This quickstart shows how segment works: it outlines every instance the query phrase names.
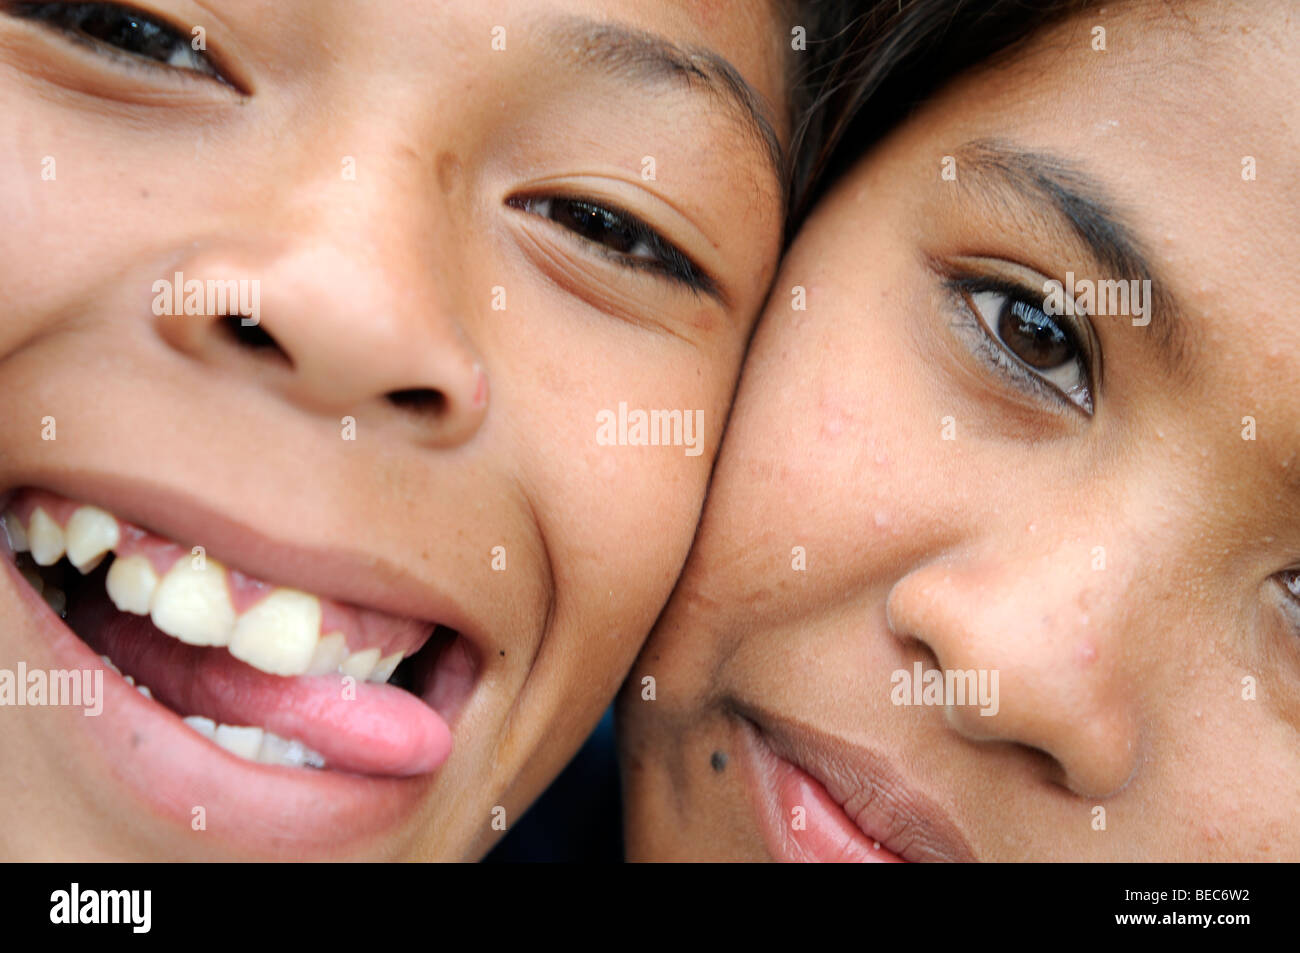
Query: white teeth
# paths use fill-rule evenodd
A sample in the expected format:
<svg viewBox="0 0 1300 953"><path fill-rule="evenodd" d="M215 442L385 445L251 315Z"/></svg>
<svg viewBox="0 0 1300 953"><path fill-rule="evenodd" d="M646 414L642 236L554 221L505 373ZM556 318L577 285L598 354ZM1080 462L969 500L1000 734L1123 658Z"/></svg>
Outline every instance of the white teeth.
<svg viewBox="0 0 1300 953"><path fill-rule="evenodd" d="M161 579L150 603L150 617L157 628L187 644L203 646L224 646L228 644L234 627L235 617L226 582L225 567L213 559L207 559L204 569L194 569L189 559L183 558L176 562Z"/></svg>
<svg viewBox="0 0 1300 953"><path fill-rule="evenodd" d="M150 690L147 686L141 685L137 685L137 691L142 695L147 698L152 699L152 694Z"/></svg>
<svg viewBox="0 0 1300 953"><path fill-rule="evenodd" d="M386 683L402 660L403 653L398 651L380 660L368 677L368 681L376 683Z"/></svg>
<svg viewBox="0 0 1300 953"><path fill-rule="evenodd" d="M320 639L312 659L305 674L311 676L329 674L337 671L348 654L345 636L340 632L334 632Z"/></svg>
<svg viewBox="0 0 1300 953"><path fill-rule="evenodd" d="M277 589L240 616L230 639L228 650L233 656L263 671L276 675L291 676L306 673L312 661L319 639L322 606L316 597L292 589Z"/></svg>
<svg viewBox="0 0 1300 953"><path fill-rule="evenodd" d="M127 557L115 559L109 569L106 580L107 593L119 611L140 615L148 615L153 596L158 584L158 577L148 559L140 554Z"/></svg>
<svg viewBox="0 0 1300 953"><path fill-rule="evenodd" d="M47 515L43 509L38 507L32 515L28 535L32 558L38 565L45 566L53 565L65 554L65 539L63 531L55 521Z"/></svg>
<svg viewBox="0 0 1300 953"><path fill-rule="evenodd" d="M136 683L133 677L129 675L125 675L124 679L127 684L134 687Z"/></svg>
<svg viewBox="0 0 1300 953"><path fill-rule="evenodd" d="M204 737L210 740L214 738L216 729L216 725L214 721L208 718L201 716L188 716L183 719L184 723Z"/></svg>
<svg viewBox="0 0 1300 953"><path fill-rule="evenodd" d="M232 753L249 760L256 760L263 738L263 729L259 727L238 727L221 724L216 727L213 740L221 747Z"/></svg>
<svg viewBox="0 0 1300 953"><path fill-rule="evenodd" d="M107 655L101 655L100 658L107 668L119 675L121 675L120 669L115 665Z"/></svg>
<svg viewBox="0 0 1300 953"><path fill-rule="evenodd" d="M120 540L120 530L116 519L106 512L93 506L81 506L72 515L65 531L68 560L84 574L90 572L105 554L116 547Z"/></svg>
<svg viewBox="0 0 1300 953"><path fill-rule="evenodd" d="M242 727L217 724L211 719L200 716L190 716L183 719L184 723L200 735L215 742L227 750L250 761L294 767L324 767L324 758L296 740L288 740L257 727Z"/></svg>
<svg viewBox="0 0 1300 953"><path fill-rule="evenodd" d="M67 601L65 592L61 589L52 585L46 585L41 594L44 599L56 615L62 616L66 609L66 605Z"/></svg>
<svg viewBox="0 0 1300 953"><path fill-rule="evenodd" d="M359 681L366 680L379 662L380 652L378 647L351 654L340 666L340 670L344 676L351 676Z"/></svg>
<svg viewBox="0 0 1300 953"><path fill-rule="evenodd" d="M292 743L268 731L264 731L263 737L256 758L260 763L276 764L280 763L282 758L289 754L289 750Z"/></svg>
<svg viewBox="0 0 1300 953"><path fill-rule="evenodd" d="M263 763L294 767L310 766L315 767L323 767L324 763L322 756L307 748L300 741L284 739L270 732L265 732L257 760Z"/></svg>
<svg viewBox="0 0 1300 953"><path fill-rule="evenodd" d="M27 535L17 514L10 512L6 512L0 518L0 524L7 535L11 549L15 554L25 552L31 548Z"/></svg>

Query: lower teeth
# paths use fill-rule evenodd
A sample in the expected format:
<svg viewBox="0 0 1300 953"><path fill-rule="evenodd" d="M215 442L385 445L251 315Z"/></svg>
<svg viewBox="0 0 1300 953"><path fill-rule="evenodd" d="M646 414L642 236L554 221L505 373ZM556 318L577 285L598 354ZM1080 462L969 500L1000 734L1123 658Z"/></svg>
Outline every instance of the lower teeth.
<svg viewBox="0 0 1300 953"><path fill-rule="evenodd" d="M247 760L259 763L295 767L324 768L324 757L295 740L286 739L258 727L220 725L203 716L189 716L182 719L194 731L228 751ZM148 687L138 683L127 674L123 679L147 699L153 697ZM118 675L123 674L107 655L100 656L102 663Z"/></svg>
<svg viewBox="0 0 1300 953"><path fill-rule="evenodd" d="M288 740L257 727L233 726L218 724L211 719L200 716L190 716L183 719L190 728L230 752L250 761L293 767L305 767L323 768L325 764L323 757L295 740Z"/></svg>

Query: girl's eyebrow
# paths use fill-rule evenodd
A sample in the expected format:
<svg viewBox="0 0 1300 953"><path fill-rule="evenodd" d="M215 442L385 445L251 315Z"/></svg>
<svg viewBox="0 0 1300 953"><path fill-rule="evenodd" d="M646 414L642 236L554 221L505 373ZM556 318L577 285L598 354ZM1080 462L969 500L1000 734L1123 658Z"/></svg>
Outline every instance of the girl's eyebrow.
<svg viewBox="0 0 1300 953"><path fill-rule="evenodd" d="M1149 335L1143 334L1171 376L1186 380L1192 376L1194 354L1183 307L1154 270L1144 249L1098 179L1082 170L1077 162L1050 152L1026 149L998 139L970 141L958 149L959 181L980 195L1012 206L1017 219L1040 225L1052 232L1064 232L1082 244L1090 254L1115 279L1149 280L1151 290Z"/></svg>
<svg viewBox="0 0 1300 953"><path fill-rule="evenodd" d="M771 105L724 57L709 48L681 45L659 34L613 22L577 17L563 17L545 22L542 29L546 42L564 59L578 67L599 70L611 76L649 87L669 83L705 92L720 100L740 117L762 148L778 181L784 181L784 149L776 132Z"/></svg>

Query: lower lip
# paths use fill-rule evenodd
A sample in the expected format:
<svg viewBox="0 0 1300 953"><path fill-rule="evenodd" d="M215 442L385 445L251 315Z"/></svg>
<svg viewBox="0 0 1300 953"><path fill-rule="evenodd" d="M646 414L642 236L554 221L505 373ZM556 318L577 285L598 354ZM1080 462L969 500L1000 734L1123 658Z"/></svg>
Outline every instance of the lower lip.
<svg viewBox="0 0 1300 953"><path fill-rule="evenodd" d="M740 747L744 752L754 808L769 855L782 862L865 863L902 863L906 861L865 835L833 799L822 784L806 772L776 755L765 742L756 727L742 718L739 729L743 736Z"/></svg>
<svg viewBox="0 0 1300 953"><path fill-rule="evenodd" d="M57 617L19 574L10 557L5 559L8 596L39 628L46 646L33 648L29 668L36 666L46 647L54 654L52 669L103 670L103 715L89 718L78 709L48 709L48 715L67 719L66 738L75 739L84 728L84 757L99 757L117 784L135 793L137 802L174 826L177 835L193 837L195 851L219 844L235 855L303 860L341 857L362 849L410 824L438 775L403 779L369 778L328 771L255 764L222 750L190 729L178 716L138 692L113 671ZM203 830L197 830L198 808L202 808ZM103 803L113 804L117 799L108 793Z"/></svg>

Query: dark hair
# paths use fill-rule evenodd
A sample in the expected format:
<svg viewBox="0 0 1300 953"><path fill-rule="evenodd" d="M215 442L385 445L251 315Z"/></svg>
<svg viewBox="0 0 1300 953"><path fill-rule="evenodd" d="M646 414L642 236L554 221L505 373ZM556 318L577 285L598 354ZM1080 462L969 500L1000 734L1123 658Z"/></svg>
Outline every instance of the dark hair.
<svg viewBox="0 0 1300 953"><path fill-rule="evenodd" d="M798 8L819 31L808 30L809 64L795 80L795 121L789 150L787 239L833 180L928 96L968 68L1008 52L1040 28L1090 5L1092 0L855 0L805 0Z"/></svg>

